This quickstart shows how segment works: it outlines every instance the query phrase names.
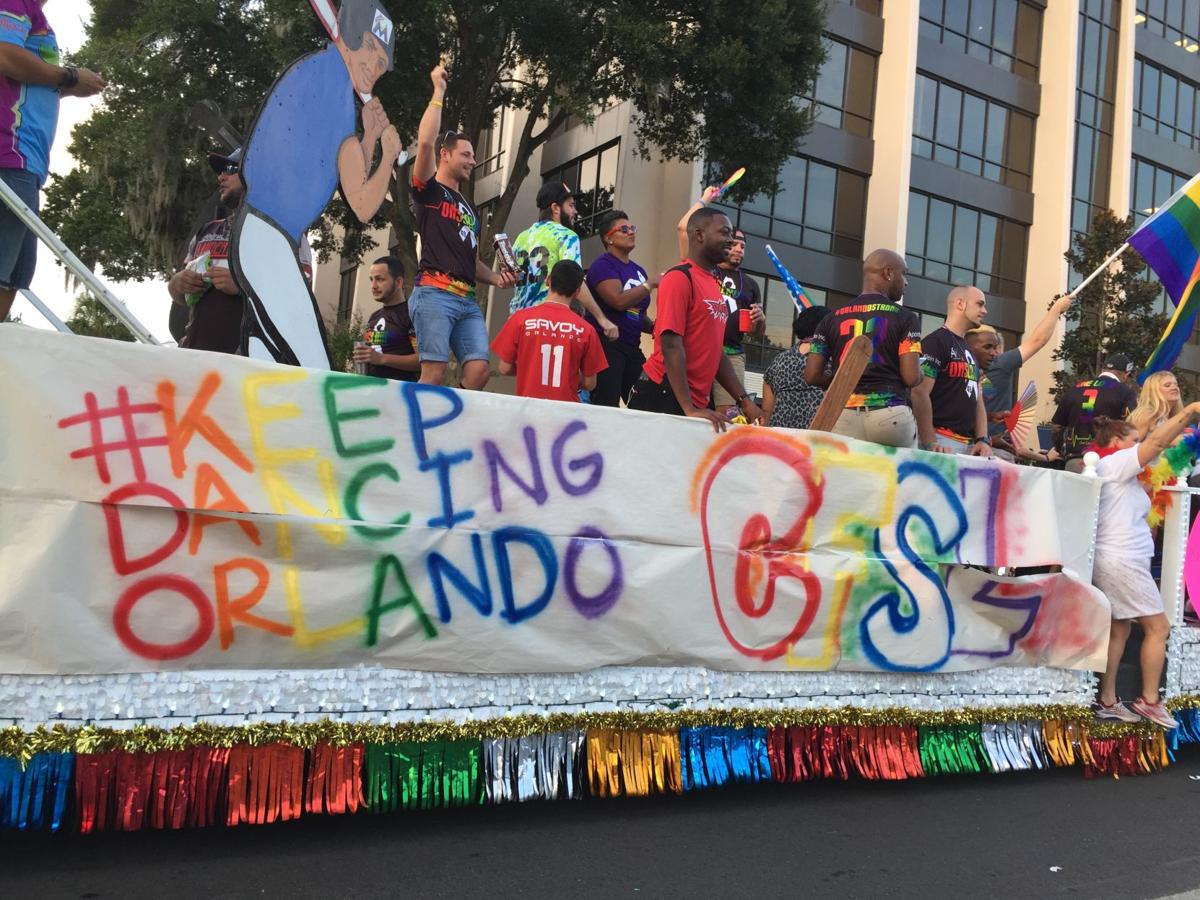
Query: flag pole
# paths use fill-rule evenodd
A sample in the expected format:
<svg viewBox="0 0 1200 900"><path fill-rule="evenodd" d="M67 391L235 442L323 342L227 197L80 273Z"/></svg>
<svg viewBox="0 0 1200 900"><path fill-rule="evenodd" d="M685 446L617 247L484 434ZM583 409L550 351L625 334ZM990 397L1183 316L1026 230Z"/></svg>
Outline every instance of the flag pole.
<svg viewBox="0 0 1200 900"><path fill-rule="evenodd" d="M1124 243L1106 259L1072 291L1068 294L1073 298L1094 279L1103 272L1126 250L1130 247L1130 243Z"/></svg>

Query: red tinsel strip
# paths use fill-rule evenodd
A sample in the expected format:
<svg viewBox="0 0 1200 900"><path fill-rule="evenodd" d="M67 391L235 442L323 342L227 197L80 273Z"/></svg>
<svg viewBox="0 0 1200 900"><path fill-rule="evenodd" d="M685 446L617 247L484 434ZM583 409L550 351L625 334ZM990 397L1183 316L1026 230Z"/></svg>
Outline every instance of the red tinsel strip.
<svg viewBox="0 0 1200 900"><path fill-rule="evenodd" d="M362 777L364 756L364 748L361 743L343 747L335 747L326 743L317 743L312 750L305 796L304 810L308 813L346 814L358 812L364 805Z"/></svg>
<svg viewBox="0 0 1200 900"><path fill-rule="evenodd" d="M95 754L76 754L75 799L81 834L107 830L109 826L111 800L116 779L117 751Z"/></svg>
<svg viewBox="0 0 1200 900"><path fill-rule="evenodd" d="M768 759L773 780L777 782L784 782L788 780L787 728L774 727L767 730L767 743Z"/></svg>
<svg viewBox="0 0 1200 900"><path fill-rule="evenodd" d="M240 745L230 748L227 767L227 788L228 796L226 823L231 826L242 823L265 824L298 818L302 813L304 794L304 749L282 744L272 744L259 747Z"/></svg>
<svg viewBox="0 0 1200 900"><path fill-rule="evenodd" d="M921 761L920 752L919 729L915 726L903 726L898 729L901 735L900 750L909 777L926 777Z"/></svg>
<svg viewBox="0 0 1200 900"><path fill-rule="evenodd" d="M191 750L192 757L187 779L185 794L188 805L185 823L191 827L205 827L226 820L227 793L226 789L230 748L208 748L196 747Z"/></svg>

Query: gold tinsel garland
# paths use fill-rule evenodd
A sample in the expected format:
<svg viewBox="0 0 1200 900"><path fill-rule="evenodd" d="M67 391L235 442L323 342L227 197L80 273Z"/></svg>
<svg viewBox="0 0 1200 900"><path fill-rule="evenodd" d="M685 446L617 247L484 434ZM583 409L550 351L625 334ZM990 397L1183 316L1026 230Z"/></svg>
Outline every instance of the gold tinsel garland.
<svg viewBox="0 0 1200 900"><path fill-rule="evenodd" d="M798 709L719 709L636 712L632 711L513 715L455 723L430 721L387 724L322 720L316 722L252 723L232 726L203 723L168 729L143 725L124 729L56 725L27 731L15 726L0 730L0 755L25 760L40 752L98 753L107 751L154 752L201 747L227 748L237 745L262 746L279 743L310 749L319 743L341 746L360 743L389 744L407 741L507 738L572 730L659 731L693 727L888 726L964 726L1032 720L1071 723L1085 726L1088 734L1095 737L1150 736L1159 730L1146 722L1135 725L1097 722L1088 706L1060 704L1028 705L930 711L899 707L883 710L868 710L854 707ZM1200 695L1173 699L1170 708L1200 706Z"/></svg>

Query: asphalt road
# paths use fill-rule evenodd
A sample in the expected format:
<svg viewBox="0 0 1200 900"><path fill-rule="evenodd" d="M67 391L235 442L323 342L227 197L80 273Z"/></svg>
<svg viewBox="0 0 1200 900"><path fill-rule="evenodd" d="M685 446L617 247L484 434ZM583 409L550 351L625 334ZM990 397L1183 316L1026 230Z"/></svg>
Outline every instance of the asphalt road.
<svg viewBox="0 0 1200 900"><path fill-rule="evenodd" d="M0 835L0 898L215 898L272 897L556 898L863 897L1159 897L1200 889L1200 750L1187 749L1168 772L1149 777L1085 781L1079 769L1027 774L938 778L899 783L835 782L726 788L682 797L526 804L376 816L326 817L264 827L82 836Z"/></svg>

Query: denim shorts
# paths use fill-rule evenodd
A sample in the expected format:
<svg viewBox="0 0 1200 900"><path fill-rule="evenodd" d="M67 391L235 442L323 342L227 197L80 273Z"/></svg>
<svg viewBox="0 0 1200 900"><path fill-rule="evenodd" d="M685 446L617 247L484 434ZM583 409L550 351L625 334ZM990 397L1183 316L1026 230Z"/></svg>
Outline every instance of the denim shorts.
<svg viewBox="0 0 1200 900"><path fill-rule="evenodd" d="M485 360L489 358L488 336L484 318L474 299L462 297L439 289L425 286L415 286L408 301L409 314L415 330L420 361L447 362L452 351L460 365L473 360Z"/></svg>
<svg viewBox="0 0 1200 900"><path fill-rule="evenodd" d="M0 289L27 289L30 285L35 269L37 249L37 238L5 203L0 202ZM35 214L39 209L39 176L22 169L0 168L0 177Z"/></svg>

